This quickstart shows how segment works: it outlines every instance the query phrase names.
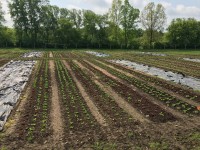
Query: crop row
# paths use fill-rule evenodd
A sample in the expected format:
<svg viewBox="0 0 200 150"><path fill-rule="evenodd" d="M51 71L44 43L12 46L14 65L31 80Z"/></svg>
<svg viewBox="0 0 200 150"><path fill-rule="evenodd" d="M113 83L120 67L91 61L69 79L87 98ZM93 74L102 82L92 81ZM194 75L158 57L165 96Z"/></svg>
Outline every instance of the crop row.
<svg viewBox="0 0 200 150"><path fill-rule="evenodd" d="M133 85L139 89L140 89L146 93L147 93L168 106L174 109L178 110L183 113L185 114L192 115L199 115L200 113L200 112L196 107L176 98L169 94L154 87L141 80L137 79L133 77L130 77L116 70L111 68L108 66L103 64L96 61L92 61L94 64L100 67L105 69L110 73L116 76L121 79L125 80L128 83Z"/></svg>
<svg viewBox="0 0 200 150"><path fill-rule="evenodd" d="M117 64L112 63L107 61L104 61L104 63L114 66L114 67L124 71L130 73L138 78L139 78L150 83L152 83L158 86L162 87L183 97L191 100L196 102L200 102L200 94L198 94L192 91L193 90L187 90L189 89L182 88L179 86L177 86L161 79L159 78L147 75L144 74L130 69L128 69L124 67Z"/></svg>
<svg viewBox="0 0 200 150"><path fill-rule="evenodd" d="M97 122L87 106L87 105L77 87L69 72L61 61L56 60L56 76L58 83L59 87L59 91L61 102L61 108L64 120L65 138L68 142L68 148L73 145L79 146L83 144L82 142L84 141L88 143L89 140L89 142L93 142L94 138L90 138L95 136L99 138L103 135L101 131L100 126Z"/></svg>
<svg viewBox="0 0 200 150"><path fill-rule="evenodd" d="M94 118L88 109L85 103L83 98L80 93L75 83L70 75L68 71L61 61L56 61L56 74L58 79L59 87L60 92L63 106L65 106L65 114L67 118L66 124L65 125L67 126L68 130L78 130L82 131L84 129L89 128L93 128L96 126Z"/></svg>
<svg viewBox="0 0 200 150"><path fill-rule="evenodd" d="M54 52L56 51L52 52L54 58L60 58L60 54L61 56L60 52Z"/></svg>
<svg viewBox="0 0 200 150"><path fill-rule="evenodd" d="M39 65L34 82L32 86L31 93L28 98L28 100L25 106L25 110L24 114L21 118L18 126L19 130L20 138L29 142L32 142L36 141L41 142L51 133L50 124L50 114L49 116L51 100L50 102L50 100L51 94L50 96L51 91L50 84L50 74L48 65L48 61L40 61Z"/></svg>
<svg viewBox="0 0 200 150"><path fill-rule="evenodd" d="M143 96L136 91L135 91L130 87L106 75L97 69L93 67L89 64L88 63L84 63L84 66L91 70L94 73L99 77L104 84L106 83L107 84L117 93L123 97L129 103L146 117L152 121L157 122L162 122L173 121L177 119L171 114L167 112L163 109L157 105L153 103L147 98Z"/></svg>
<svg viewBox="0 0 200 150"><path fill-rule="evenodd" d="M100 86L96 84L88 74L83 71L80 67L75 64L71 62L70 65L72 69L75 74L76 78L81 82L85 89L87 93L91 94L90 95L93 99L96 105L99 109L108 122L112 127L117 127L117 128L121 127L134 128L135 124L139 124L138 123L134 121L132 117L129 115L122 109L116 104L115 100L111 98L108 94L103 91Z"/></svg>

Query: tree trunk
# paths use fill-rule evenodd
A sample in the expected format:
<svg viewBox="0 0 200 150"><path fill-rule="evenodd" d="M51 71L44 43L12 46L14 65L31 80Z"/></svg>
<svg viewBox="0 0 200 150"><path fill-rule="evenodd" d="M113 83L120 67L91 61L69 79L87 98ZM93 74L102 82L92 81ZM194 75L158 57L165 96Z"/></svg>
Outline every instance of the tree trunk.
<svg viewBox="0 0 200 150"><path fill-rule="evenodd" d="M150 29L150 50L152 48L153 36L153 31L154 30Z"/></svg>
<svg viewBox="0 0 200 150"><path fill-rule="evenodd" d="M127 30L125 26L125 48L127 48L127 44L128 42L127 39L128 41L127 36Z"/></svg>

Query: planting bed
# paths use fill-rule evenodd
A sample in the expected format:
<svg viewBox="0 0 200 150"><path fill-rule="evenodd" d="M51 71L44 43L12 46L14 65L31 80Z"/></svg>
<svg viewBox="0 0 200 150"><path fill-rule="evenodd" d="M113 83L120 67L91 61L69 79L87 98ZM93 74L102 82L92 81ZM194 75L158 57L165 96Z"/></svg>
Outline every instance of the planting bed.
<svg viewBox="0 0 200 150"><path fill-rule="evenodd" d="M59 84L60 95L61 99L61 103L64 121L65 127L65 140L67 141L66 148L75 148L81 147L81 145L94 143L95 140L98 140L103 139L103 134L101 130L100 126L92 115L85 102L76 85L69 72L66 68L61 61L56 61L56 77Z"/></svg>
<svg viewBox="0 0 200 150"><path fill-rule="evenodd" d="M183 60L183 58L200 58L200 55L192 55L188 56L175 54L173 55L162 52L140 54L130 51L99 51L89 50L89 54L84 51L49 51L32 53L22 50L18 51L14 50L6 51L0 51L0 66L7 67L0 70L0 129L4 125L3 129L0 133L0 149L6 149L10 150L17 149L111 149L136 149L140 150L147 149L153 150L172 149L188 149L195 150L200 148L200 99L199 86L194 90L178 84L150 75L145 72L141 72L126 66L109 61L112 60L129 60L137 63L148 64L167 71L169 70L182 75L182 77L192 76L198 79L200 78L198 62L194 62Z"/></svg>
<svg viewBox="0 0 200 150"><path fill-rule="evenodd" d="M132 87L127 86L124 84L115 80L108 76L107 76L97 69L86 63L84 63L88 69L92 70L95 73L101 78L101 82L102 81L110 86L118 93L124 97L133 107L137 108L137 110L143 114L152 121L157 122L163 122L172 121L176 120L174 116L161 108L157 105L153 103L147 98L138 93L131 88Z"/></svg>
<svg viewBox="0 0 200 150"><path fill-rule="evenodd" d="M99 66L105 69L110 73L114 75L115 75L123 80L124 80L128 83L133 85L138 88L159 100L163 103L164 103L168 106L172 108L180 111L183 113L190 115L199 115L200 113L200 112L196 107L178 99L171 95L163 91L161 91L156 88L149 85L143 81L141 80L139 80L133 77L132 78L127 76L124 74L109 67L103 64L96 61L94 61L92 62Z"/></svg>
<svg viewBox="0 0 200 150"><path fill-rule="evenodd" d="M42 60L44 61L40 61L39 65L34 81L32 85L31 94L28 96L27 101L24 112L19 121L17 125L16 133L18 134L19 138L18 144L22 144L28 142L32 143L35 142L43 143L46 139L47 141L47 136L51 134L50 118L49 114L51 101L50 100L51 96L50 83L50 74L48 65L48 61Z"/></svg>
<svg viewBox="0 0 200 150"><path fill-rule="evenodd" d="M200 103L200 93L182 87L166 81L160 78L152 76L150 76L141 72L128 68L130 67L125 67L125 66L114 63L112 63L109 61L103 61L103 63L110 65L125 72L130 73L136 77L141 79L147 82L152 83L158 86L166 89L170 91L183 97L193 101L196 102Z"/></svg>

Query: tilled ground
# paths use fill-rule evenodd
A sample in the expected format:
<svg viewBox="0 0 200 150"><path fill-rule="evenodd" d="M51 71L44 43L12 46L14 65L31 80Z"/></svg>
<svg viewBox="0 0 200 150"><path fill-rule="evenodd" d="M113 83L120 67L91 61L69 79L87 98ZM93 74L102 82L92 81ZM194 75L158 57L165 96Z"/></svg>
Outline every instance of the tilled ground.
<svg viewBox="0 0 200 150"><path fill-rule="evenodd" d="M3 149L143 149L192 149L196 150L200 148L200 117L197 115L190 116L159 102L157 98L153 97L147 92L142 91L131 82L123 78L119 78L118 74L113 74L104 68L93 63L90 57L95 56L84 56L84 54L75 52L56 52L50 53L46 52L43 58L36 59L40 60L33 72L30 80L21 97L21 101L16 109L10 117L3 132L1 133L0 146ZM139 80L146 81L152 86L164 86L161 88L171 91L167 94L179 95L176 97L183 97L183 101L194 101L189 104L199 103L199 93L188 90L180 86L176 86L170 83L147 76L120 66L102 61L107 66L117 68L120 73L131 74ZM190 95L190 97L194 97L195 93L198 96L193 99L187 99L186 95ZM171 86L174 89L170 90Z"/></svg>

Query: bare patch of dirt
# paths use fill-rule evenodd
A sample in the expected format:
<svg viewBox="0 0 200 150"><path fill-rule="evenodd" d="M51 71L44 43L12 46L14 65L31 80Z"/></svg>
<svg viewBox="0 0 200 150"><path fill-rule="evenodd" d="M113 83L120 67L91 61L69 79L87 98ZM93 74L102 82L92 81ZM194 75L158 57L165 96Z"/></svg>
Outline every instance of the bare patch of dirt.
<svg viewBox="0 0 200 150"><path fill-rule="evenodd" d="M63 149L63 145L61 141L62 141L64 133L63 128L63 124L60 106L59 98L58 87L55 75L55 65L53 60L52 59L49 63L50 70L51 76L52 95L52 99L51 114L51 119L53 131L53 137L54 143L53 143L55 148Z"/></svg>

